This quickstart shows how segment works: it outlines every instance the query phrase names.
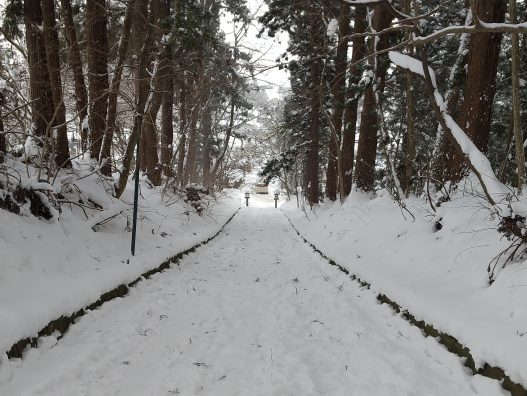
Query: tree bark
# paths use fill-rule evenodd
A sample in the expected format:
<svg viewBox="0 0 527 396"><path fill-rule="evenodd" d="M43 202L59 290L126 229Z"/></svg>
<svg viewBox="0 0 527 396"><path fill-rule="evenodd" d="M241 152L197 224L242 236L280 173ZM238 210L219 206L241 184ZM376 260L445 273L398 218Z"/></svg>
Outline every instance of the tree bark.
<svg viewBox="0 0 527 396"><path fill-rule="evenodd" d="M161 184L161 169L158 156L158 141L156 127L156 122L157 114L160 108L163 94L161 91L161 87L163 78L159 76L154 83L154 90L151 94L152 98L147 109L143 123L142 130L142 134L145 138L146 168L146 175L155 187Z"/></svg>
<svg viewBox="0 0 527 396"><path fill-rule="evenodd" d="M404 176L402 179L401 187L406 196L409 196L414 174L414 162L416 154L414 124L414 106L413 83L413 75L410 71L406 71L406 132L404 140ZM411 0L405 0L404 5L404 11L406 15L410 15L411 11ZM413 54L413 47L410 46L409 53ZM409 33L410 36L413 33Z"/></svg>
<svg viewBox="0 0 527 396"><path fill-rule="evenodd" d="M202 166L202 182L205 188L210 189L212 188L211 171L211 160L210 156L211 146L212 122L212 107L209 99L206 105L204 111L202 115L201 126L201 133L203 141Z"/></svg>
<svg viewBox="0 0 527 396"><path fill-rule="evenodd" d="M134 0L130 0L127 6L120 40L117 52L117 61L108 96L108 104L106 126L105 134L103 140L101 149L100 162L106 161L101 170L104 175L111 176L112 168L110 159L111 157L111 149L113 141L113 137L116 130L117 102L120 84L124 67L124 63L129 45L131 31L132 13L135 2Z"/></svg>
<svg viewBox="0 0 527 396"><path fill-rule="evenodd" d="M310 13L310 31L309 35L310 41L310 45L313 50L314 57L311 61L310 70L310 78L311 82L310 93L310 106L308 138L309 142L306 155L305 184L307 200L311 207L319 202L319 137L321 101L321 77L322 67L321 62L317 55L320 50L321 20L318 11L315 6L310 6L308 9Z"/></svg>
<svg viewBox="0 0 527 396"><path fill-rule="evenodd" d="M133 8L132 23L132 49L132 53L136 56L134 80L134 88L136 96L136 101L145 103L149 87L149 79L146 64L144 68L139 66L140 60L140 55L143 50L143 45L150 29L148 14L148 6L149 0L135 0L135 7ZM140 134L140 157L138 161L143 172L146 171L146 145L145 136ZM151 43L147 43L148 50L147 57L149 60ZM138 93L142 97L137 97Z"/></svg>
<svg viewBox="0 0 527 396"><path fill-rule="evenodd" d="M147 13L147 2L143 0L136 0L134 11L132 18L132 34L133 52L136 56L134 89L135 89L134 120L132 131L127 144L119 179L115 188L117 198L123 193L126 187L136 146L141 141L141 133L144 117L151 105L155 89L154 85L158 78L158 74L159 66L158 61L154 62L154 68L149 78L148 67L150 63L154 34L155 9L147 23L145 17ZM136 167L142 168L142 156L136 159Z"/></svg>
<svg viewBox="0 0 527 396"><path fill-rule="evenodd" d="M123 159L123 163L119 179L115 187L116 197L119 198L125 190L130 172L133 157L136 146L139 142L144 116L150 105L153 93L153 82L157 76L158 70L157 65L155 65L150 82L146 87L149 91L145 93L140 90L146 86L143 84L139 84L139 91L136 91L135 96L134 123L129 139ZM149 46L147 45L148 37L143 41L143 49L139 56L138 63L139 71L144 70L141 74L146 74L146 70L150 52ZM140 161L140 158L136 158L136 161ZM141 166L136 163L136 166Z"/></svg>
<svg viewBox="0 0 527 396"><path fill-rule="evenodd" d="M86 128L88 121L88 104L87 91L83 72L82 61L73 18L73 14L70 0L61 0L62 15L64 23L64 35L69 51L68 61L73 74L76 106L79 118L79 130L81 141L81 148L84 152L87 148L88 128Z"/></svg>
<svg viewBox="0 0 527 396"><path fill-rule="evenodd" d="M180 140L177 151L178 151L177 175L177 179L182 186L183 184L184 165L186 154L186 144L187 120L187 113L188 105L187 101L188 95L187 87L184 76L183 76L181 84L180 97L180 117L181 121L180 126Z"/></svg>
<svg viewBox="0 0 527 396"><path fill-rule="evenodd" d="M172 115L173 117L174 93L174 78L172 65L173 47L169 42L166 47L163 53L164 60L164 64L166 68L163 79L162 113L161 116L161 161L163 173L168 177L172 177L172 171L171 167L172 157L173 133L174 135ZM162 15L170 15L170 0L161 0ZM178 8L174 10L178 16Z"/></svg>
<svg viewBox="0 0 527 396"><path fill-rule="evenodd" d="M364 37L360 36L356 36L352 40L353 53L349 70L350 79L345 108L344 117L344 124L342 142L343 187L344 197L347 197L351 191L353 179L352 177L354 164L355 142L356 126L357 122L359 97L358 92L358 84L361 78L362 68L356 63L367 55L367 49ZM354 33L362 33L366 31L366 7L356 7L354 21Z"/></svg>
<svg viewBox="0 0 527 396"><path fill-rule="evenodd" d="M337 197L337 187L342 186L343 178L340 174L342 170L342 166L338 166L342 161L342 156L337 157L340 150L342 127L342 122L344 110L346 79L346 70L348 43L347 37L350 31L350 6L346 3L342 3L339 10L338 27L339 27L337 52L335 62L335 77L332 83L333 105L333 112L331 117L329 155L326 178L326 195L330 200L335 201Z"/></svg>
<svg viewBox="0 0 527 396"><path fill-rule="evenodd" d="M43 35L39 27L43 25L42 8L41 10L40 0L24 0L24 16L26 32L26 39L30 80L30 89L32 120L32 126L31 133L39 137L46 137L47 133L48 125L53 118L54 111L53 96L47 67L46 52Z"/></svg>
<svg viewBox="0 0 527 396"><path fill-rule="evenodd" d="M486 154L488 147L488 141L490 132L492 113L492 106L496 89L496 76L502 33L475 33L470 37L469 51L464 98L460 111L459 124L480 151ZM476 14L479 19L486 22L503 22L506 9L506 0L476 0ZM464 158L457 153L450 162L451 166L447 174L450 180L456 182L463 176Z"/></svg>
<svg viewBox="0 0 527 396"><path fill-rule="evenodd" d="M449 113L454 119L458 119L459 102L466 78L466 74L465 69L467 58L466 54L469 40L469 34L465 33L460 36L459 45L455 62L450 72L445 99ZM448 174L451 160L455 154L456 149L452 143L444 135L441 126L439 126L434 149L433 154L435 154L432 160L432 174L438 187L442 188L441 185L445 180L450 180ZM465 26L470 26L472 23L472 13L467 3L467 15L465 21Z"/></svg>
<svg viewBox="0 0 527 396"><path fill-rule="evenodd" d="M54 119L52 131L52 137L54 142L55 162L58 167L71 167L71 162L69 158L69 150L66 121L66 112L62 88L60 69L59 46L58 35L55 24L56 19L55 15L54 0L42 0L43 28L44 43L46 48L46 55L48 71L54 108Z"/></svg>
<svg viewBox="0 0 527 396"><path fill-rule="evenodd" d="M157 115L160 108L163 94L162 92L164 77L167 72L167 63L162 51L159 50L154 56L155 62L159 63L157 76L153 77L151 84L154 91L150 93L151 97L148 105L142 127L143 147L142 153L144 151L146 161L145 166L147 176L154 186L161 185L161 171L158 154L158 137L156 124ZM149 45L154 45L160 43L162 34L161 30L159 26L161 9L159 0L150 0L150 14L149 21L151 29L151 39L149 39ZM151 48L151 53L155 51Z"/></svg>
<svg viewBox="0 0 527 396"><path fill-rule="evenodd" d="M374 190L375 174L375 165L377 150L377 135L379 127L377 117L375 94L374 89L382 93L384 89L384 84L388 63L385 55L375 56L374 65L374 80L365 90L363 107L361 117L360 133L358 146L355 179L357 187L363 191L370 192ZM372 24L373 30L377 32L381 31L389 27L391 22L392 16L387 6L383 4L375 6ZM371 53L388 48L388 36L384 34L379 36L377 44L375 45L376 40L372 40L372 44L370 48Z"/></svg>
<svg viewBox="0 0 527 396"><path fill-rule="evenodd" d="M235 101L233 96L231 99L230 108L229 123L227 129L223 146L214 164L211 174L216 180L220 179L217 177L219 168L224 160L228 150L229 146L230 138L234 127L235 105Z"/></svg>
<svg viewBox="0 0 527 396"><path fill-rule="evenodd" d="M513 112L512 122L514 134L516 154L518 194L521 194L525 181L525 159L523 137L521 129L521 116L520 109L519 86L520 59L519 50L519 38L518 34L512 33L512 68L511 72L512 76L512 114ZM515 0L510 0L509 7L510 22L514 24L517 22L516 11L516 4Z"/></svg>
<svg viewBox="0 0 527 396"><path fill-rule="evenodd" d="M86 5L86 20L88 58L89 104L89 140L91 157L98 160L100 155L102 143L106 126L107 105L108 97L108 71L107 69L108 55L107 21L106 4L105 0L87 0Z"/></svg>
<svg viewBox="0 0 527 396"><path fill-rule="evenodd" d="M192 98L192 108L190 112L190 121L188 126L189 136L187 156L183 178L183 186L189 183L195 183L197 180L197 173L196 164L198 148L198 135L197 124L200 112L203 93L202 89L203 71L201 66L198 70L197 76L194 82L194 88Z"/></svg>
<svg viewBox="0 0 527 396"><path fill-rule="evenodd" d="M4 95L1 91L0 94L0 164L4 162L4 158L6 153L7 146L6 148L6 142L4 126L3 120L2 109L5 103L5 99Z"/></svg>

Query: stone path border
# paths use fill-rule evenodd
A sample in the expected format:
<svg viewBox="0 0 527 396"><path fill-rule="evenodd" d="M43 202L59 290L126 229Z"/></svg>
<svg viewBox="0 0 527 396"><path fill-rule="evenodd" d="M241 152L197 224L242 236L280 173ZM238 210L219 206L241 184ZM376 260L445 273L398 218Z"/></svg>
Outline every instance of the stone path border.
<svg viewBox="0 0 527 396"><path fill-rule="evenodd" d="M156 267L144 273L132 282L125 284L120 284L113 289L101 295L97 301L81 309L70 315L64 315L50 322L43 328L38 333L35 337L28 337L20 340L13 345L7 352L8 358L22 358L23 352L27 346L36 347L38 343L38 338L44 336L49 336L58 332L61 334L56 339L61 339L65 334L70 326L79 317L83 316L87 311L96 309L105 303L119 297L123 297L127 295L130 288L134 287L137 283L144 279L147 279L154 274L161 272L177 263L185 256L193 252L199 247L205 245L218 236L231 221L240 209L239 207L223 225L217 233L205 240L169 258Z"/></svg>
<svg viewBox="0 0 527 396"><path fill-rule="evenodd" d="M395 312L399 314L411 324L421 329L425 335L435 338L438 342L446 347L448 351L464 359L464 365L469 368L474 375L478 374L493 379L498 380L503 388L511 393L512 396L527 396L527 389L521 384L513 382L503 369L486 363L481 368L476 368L474 360L469 349L458 341L455 337L436 329L433 325L429 324L422 320L417 320L408 310L404 309L396 302L384 294L378 293L376 297L382 303L389 305ZM313 244L304 237L295 226L289 217L284 214L291 226L304 242L333 266L367 289L371 289L371 284L362 280L344 267L328 257Z"/></svg>

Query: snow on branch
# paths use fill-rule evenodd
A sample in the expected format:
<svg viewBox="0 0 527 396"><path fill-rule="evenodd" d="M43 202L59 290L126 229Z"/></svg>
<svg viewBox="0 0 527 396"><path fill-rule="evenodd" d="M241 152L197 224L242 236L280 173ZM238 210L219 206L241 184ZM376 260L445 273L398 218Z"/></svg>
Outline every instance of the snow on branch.
<svg viewBox="0 0 527 396"><path fill-rule="evenodd" d="M374 5L384 3L391 3L391 0L346 0L344 1L352 5Z"/></svg>
<svg viewBox="0 0 527 396"><path fill-rule="evenodd" d="M429 73L425 73L423 62L404 54L394 51L389 51L389 59L397 66L410 71L423 77L426 79L428 74L433 90L433 96L435 100L435 109L439 111L440 115L440 122L446 131L447 129L451 134L461 152L468 158L470 166L480 181L490 203L494 205L496 198L502 197L510 192L497 178L488 159L475 145L456 122L448 113L446 104L442 96L437 87L435 73L431 67L427 67Z"/></svg>
<svg viewBox="0 0 527 396"><path fill-rule="evenodd" d="M421 45L435 40L446 35L466 33L472 34L473 33L512 33L523 34L527 33L527 23L512 24L508 23L487 23L480 20L478 25L465 26L467 25L459 26L450 26L432 33L426 36L416 37L412 40L415 45Z"/></svg>

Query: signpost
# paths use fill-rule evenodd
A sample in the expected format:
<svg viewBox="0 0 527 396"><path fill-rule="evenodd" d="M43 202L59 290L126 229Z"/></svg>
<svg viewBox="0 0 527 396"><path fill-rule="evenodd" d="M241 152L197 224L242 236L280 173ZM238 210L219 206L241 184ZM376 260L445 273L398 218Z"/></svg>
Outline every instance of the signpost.
<svg viewBox="0 0 527 396"><path fill-rule="evenodd" d="M249 192L245 192L246 206L249 206L249 202L250 194Z"/></svg>
<svg viewBox="0 0 527 396"><path fill-rule="evenodd" d="M274 193L275 208L277 208L277 202L279 198L277 197L279 197L279 193L277 192Z"/></svg>

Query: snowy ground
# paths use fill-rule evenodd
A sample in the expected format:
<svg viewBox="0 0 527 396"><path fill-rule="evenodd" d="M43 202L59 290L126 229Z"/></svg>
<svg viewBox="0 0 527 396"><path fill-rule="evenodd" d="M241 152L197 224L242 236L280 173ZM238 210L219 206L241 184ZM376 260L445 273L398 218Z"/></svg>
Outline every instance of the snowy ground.
<svg viewBox="0 0 527 396"><path fill-rule="evenodd" d="M400 209L386 193L383 197L382 190L374 200L357 193L352 194L345 203L323 204L313 212L307 210L308 218L291 202L281 208L290 218L303 235L327 256L370 284L375 292L384 294L412 313L419 320L423 320L437 329L453 336L470 349L478 368L485 363L502 368L513 381L527 386L527 269L525 260L509 263L497 273L496 281L489 287L487 268L492 259L510 244L497 230L499 218L487 208L484 201L468 192L454 194L450 202L443 203L434 214L425 199L412 197L405 202L415 219ZM435 227L438 220L443 227L439 230Z"/></svg>
<svg viewBox="0 0 527 396"><path fill-rule="evenodd" d="M373 293L360 287L325 262L297 237L270 198L252 196L249 209L244 207L219 237L182 260L179 267L170 269L141 283L125 298L112 301L82 317L57 344L53 338L42 339L40 348L28 351L23 360L10 362L12 367L0 385L0 395L194 395L417 395L504 395L496 382L468 375L459 360L375 300Z"/></svg>
<svg viewBox="0 0 527 396"><path fill-rule="evenodd" d="M62 192L71 202L96 202L100 207L100 211L65 203L62 204L62 213L49 220L39 219L23 210L20 216L0 209L0 374L5 354L13 344L26 337L33 337L51 321L64 315L68 316L94 302L104 293L120 285L133 281L143 273L156 267L169 258L213 236L237 210L240 204L239 192L228 192L217 200L209 199L203 202L204 212L201 216L179 196L168 194L161 200L161 188L152 189L142 182L139 214L136 257L130 257L130 228L132 193L133 189L129 187L120 201L106 192L105 181L92 174L80 164L71 175L60 176L54 185L48 187ZM96 232L91 227L100 222L105 223L96 227ZM27 185L33 181L26 179Z"/></svg>

